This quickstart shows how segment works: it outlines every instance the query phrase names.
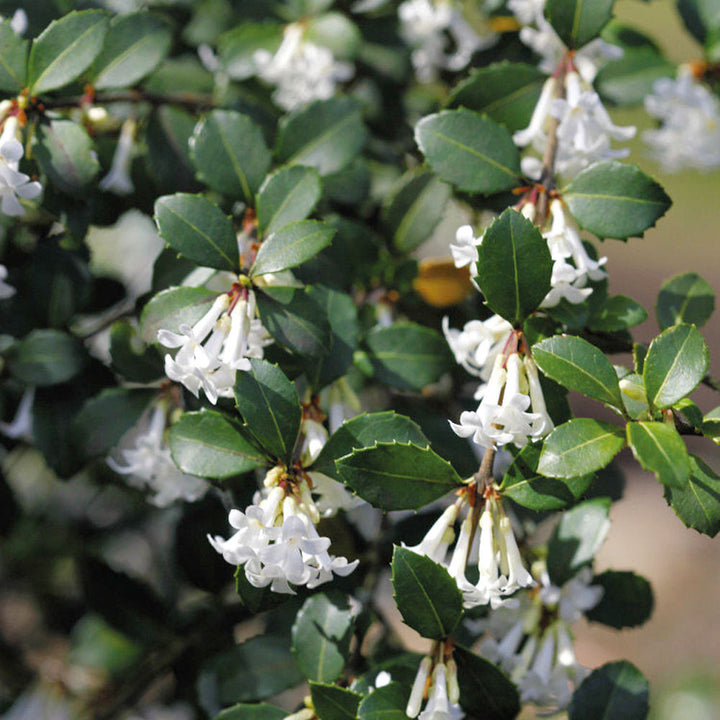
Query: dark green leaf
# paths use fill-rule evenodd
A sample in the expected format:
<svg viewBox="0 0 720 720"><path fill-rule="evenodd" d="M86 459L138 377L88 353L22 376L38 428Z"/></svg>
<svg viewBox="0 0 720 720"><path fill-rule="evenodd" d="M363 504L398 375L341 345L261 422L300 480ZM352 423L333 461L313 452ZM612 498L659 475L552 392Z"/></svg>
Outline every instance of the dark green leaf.
<svg viewBox="0 0 720 720"><path fill-rule="evenodd" d="M236 404L248 428L263 448L271 454L287 463L291 461L300 426L302 413L297 392L294 385L277 366L263 360L250 359L251 370L237 373L234 389Z"/></svg>
<svg viewBox="0 0 720 720"><path fill-rule="evenodd" d="M562 335L549 338L534 345L532 349L533 358L543 373L570 390L574 390L592 398L619 408L623 407L617 376L612 365L603 352L590 343L578 337Z"/></svg>
<svg viewBox="0 0 720 720"><path fill-rule="evenodd" d="M68 381L76 375L85 367L88 358L81 341L59 330L40 329L35 330L13 345L7 356L8 367L12 375L28 385L41 386L55 385Z"/></svg>
<svg viewBox="0 0 720 720"><path fill-rule="evenodd" d="M598 585L603 588L603 594L598 604L590 610L585 611L586 617L591 621L600 623L618 629L629 627L636 627L647 621L651 616L654 604L652 589L649 582L644 578L629 571L614 571L608 570L593 579L593 585Z"/></svg>
<svg viewBox="0 0 720 720"><path fill-rule="evenodd" d="M461 483L461 479L449 463L437 455L428 447L420 447L411 443L406 444L395 442L385 443L379 442L375 446L356 450L336 461L338 477L361 497L374 506L385 510L418 509L456 489Z"/></svg>
<svg viewBox="0 0 720 720"><path fill-rule="evenodd" d="M330 325L320 306L304 290L293 288L267 288L257 294L257 306L263 325L278 343L293 352L314 357L326 356L330 351L332 339Z"/></svg>
<svg viewBox="0 0 720 720"><path fill-rule="evenodd" d="M592 672L575 691L568 713L569 720L645 720L649 710L649 691L648 682L637 668L626 660L606 664Z"/></svg>
<svg viewBox="0 0 720 720"><path fill-rule="evenodd" d="M473 193L493 194L516 186L520 175L520 156L508 130L489 118L463 108L456 110L449 110L425 117L416 125L415 138L429 165L442 179L454 185L457 189Z"/></svg>
<svg viewBox="0 0 720 720"><path fill-rule="evenodd" d="M563 199L579 225L601 238L613 238L624 239L631 236L642 236L644 231L654 226L656 222L670 207L671 201L661 185L636 167L615 161L610 161L592 165L580 173L562 192Z"/></svg>
<svg viewBox="0 0 720 720"><path fill-rule="evenodd" d="M164 373L162 359L155 346L146 346L138 335L138 331L132 322L125 320L113 323L110 335L110 351L113 369L121 375L128 381L142 383L149 383L162 377Z"/></svg>
<svg viewBox="0 0 720 720"><path fill-rule="evenodd" d="M332 682L339 678L345 666L347 659L354 626L353 615L346 596L339 593L331 592L327 594L319 593L307 599L298 613L292 629L292 650L299 668L307 679L320 682Z"/></svg>
<svg viewBox="0 0 720 720"><path fill-rule="evenodd" d="M213 719L216 720L282 720L287 716L287 712L279 707L265 703L244 704L240 703L224 710Z"/></svg>
<svg viewBox="0 0 720 720"><path fill-rule="evenodd" d="M265 465L266 459L233 425L221 412L204 410L199 412L184 413L170 428L168 441L174 462L183 472L200 477L216 479L225 479Z"/></svg>
<svg viewBox="0 0 720 720"><path fill-rule="evenodd" d="M358 709L358 719L363 720L407 720L406 709L408 698L408 693L401 683L393 681L389 684L375 689L362 700Z"/></svg>
<svg viewBox="0 0 720 720"><path fill-rule="evenodd" d="M243 564L236 568L235 577L235 590L245 608L252 614L256 614L264 612L282 604L289 600L292 596L285 593L277 593L272 591L269 586L259 588L251 585L246 576Z"/></svg>
<svg viewBox="0 0 720 720"><path fill-rule="evenodd" d="M15 33L9 20L2 20L0 24L0 46L2 50L0 57L0 91L17 94L25 85L25 74L28 45L28 41L23 39Z"/></svg>
<svg viewBox="0 0 720 720"><path fill-rule="evenodd" d="M147 343L157 343L157 334L160 329L166 329L172 332L178 332L181 324L194 325L209 309L219 293L203 288L181 287L167 288L153 297L143 310L141 317L141 337Z"/></svg>
<svg viewBox="0 0 720 720"><path fill-rule="evenodd" d="M537 227L515 210L508 208L490 226L485 233L482 244L479 248L478 274L476 279L490 309L518 327L540 304L551 287L552 261L548 246Z"/></svg>
<svg viewBox="0 0 720 720"><path fill-rule="evenodd" d="M458 669L458 680L460 688L460 704L470 717L482 718L484 720L513 720L520 712L520 701L516 687L498 667L461 646L456 646L453 653Z"/></svg>
<svg viewBox="0 0 720 720"><path fill-rule="evenodd" d="M300 166L281 167L264 181L258 192L256 208L257 212L259 230L263 235L272 233L290 223L305 219L315 207L322 194L322 182L318 172L311 168Z"/></svg>
<svg viewBox="0 0 720 720"><path fill-rule="evenodd" d="M572 479L585 474L594 472L606 466L625 445L623 429L611 424L588 418L580 418L571 420L555 428L545 440L538 466L538 472L551 477Z"/></svg>
<svg viewBox="0 0 720 720"><path fill-rule="evenodd" d="M642 104L645 97L651 93L654 83L659 79L665 77L674 77L676 70L675 65L667 60L657 49L651 46L626 47L622 58L610 62L599 70L594 84L601 96L618 105Z"/></svg>
<svg viewBox="0 0 720 720"><path fill-rule="evenodd" d="M347 689L332 685L310 682L310 691L314 710L319 720L355 720L361 696Z"/></svg>
<svg viewBox="0 0 720 720"><path fill-rule="evenodd" d="M92 68L93 85L96 89L123 88L132 86L152 71L168 53L172 40L172 32L168 25L160 19L145 12L139 12L113 17L103 48Z"/></svg>
<svg viewBox="0 0 720 720"><path fill-rule="evenodd" d="M720 531L720 477L707 465L699 458L694 455L690 455L691 472L687 485L682 489L665 486L665 497L668 503L686 526L694 529L703 534L713 537Z"/></svg>
<svg viewBox="0 0 720 720"><path fill-rule="evenodd" d="M407 417L387 411L360 415L343 423L330 438L313 465L313 469L336 479L340 479L335 467L335 460L349 454L354 450L373 446L377 442L409 442L419 445L428 445L427 440L418 425Z"/></svg>
<svg viewBox="0 0 720 720"><path fill-rule="evenodd" d="M569 49L577 49L588 43L599 35L603 28L611 19L614 0L547 0L545 7L545 15L557 33Z"/></svg>
<svg viewBox="0 0 720 720"><path fill-rule="evenodd" d="M702 277L692 272L688 272L677 275L663 283L659 292L656 310L659 325L663 329L682 323L690 323L700 327L706 323L714 311L715 307L715 295L712 287Z"/></svg>
<svg viewBox="0 0 720 720"><path fill-rule="evenodd" d="M605 497L598 497L584 502L565 512L552 534L548 543L547 569L553 584L561 586L577 573L583 566L590 564L606 537L610 527L609 513L611 500Z"/></svg>
<svg viewBox="0 0 720 720"><path fill-rule="evenodd" d="M407 172L391 190L383 206L382 221L393 240L393 244L400 252L411 252L430 237L444 214L451 192L450 187L438 179L433 173L421 170Z"/></svg>
<svg viewBox="0 0 720 720"><path fill-rule="evenodd" d="M696 39L702 43L706 41L709 33L720 26L720 9L714 0L677 0L677 8L687 29Z"/></svg>
<svg viewBox="0 0 720 720"><path fill-rule="evenodd" d="M171 196L163 196L155 202L155 220L161 237L180 254L202 266L237 272L239 268L239 259L237 238L231 220L213 203L202 196L179 193Z"/></svg>
<svg viewBox="0 0 720 720"><path fill-rule="evenodd" d="M517 456L506 472L499 491L520 505L536 511L551 511L561 509L575 502L584 495L592 483L594 477L593 474L567 479L550 478L539 474L537 469L540 456L540 449L528 444Z"/></svg>
<svg viewBox="0 0 720 720"><path fill-rule="evenodd" d="M686 487L691 468L686 445L674 427L662 422L632 422L627 424L627 436L628 442L636 458L643 468L655 474L662 484L678 488Z"/></svg>
<svg viewBox="0 0 720 720"><path fill-rule="evenodd" d="M322 175L330 174L340 170L351 162L361 151L365 142L366 132L359 107L354 101L346 97L336 97L326 100L319 100L294 112L281 128L277 148L278 159L288 165L304 165L314 167Z"/></svg>
<svg viewBox="0 0 720 720"><path fill-rule="evenodd" d="M614 332L627 329L643 322L647 319L647 312L640 304L630 298L623 295L618 295L608 298L598 312L591 316L588 325L591 330L598 332Z"/></svg>
<svg viewBox="0 0 720 720"><path fill-rule="evenodd" d="M716 438L720 436L720 406L707 413L702 419L701 427L703 434L709 437ZM687 415L683 409L683 412Z"/></svg>
<svg viewBox="0 0 720 720"><path fill-rule="evenodd" d="M487 114L493 120L504 125L513 132L525 128L529 123L547 77L541 70L534 66L521 63L511 63L504 61L476 70L453 90L447 103L450 108L464 107L475 112Z"/></svg>
<svg viewBox="0 0 720 720"><path fill-rule="evenodd" d="M392 581L394 589L394 599L405 623L425 638L440 640L449 637L463 616L462 594L455 580L450 576L446 568L427 557L401 547L395 547L392 562Z"/></svg>
<svg viewBox="0 0 720 720"><path fill-rule="evenodd" d="M199 178L212 189L234 199L243 199L253 205L255 194L264 180L272 159L260 129L247 115L228 110L214 110L197 125L190 144L192 161L197 169Z"/></svg>
<svg viewBox="0 0 720 720"><path fill-rule="evenodd" d="M95 178L100 168L91 139L80 125L70 120L51 120L50 122L38 124L34 141L33 150L40 167L55 187L62 192L75 197L84 196L88 186Z"/></svg>
<svg viewBox="0 0 720 720"><path fill-rule="evenodd" d="M86 10L79 12L72 12L53 22L35 39L30 53L28 67L28 84L31 95L36 95L63 87L79 76L93 61L100 51L109 26L109 19L106 12L98 10Z"/></svg>
<svg viewBox="0 0 720 720"><path fill-rule="evenodd" d="M708 349L703 337L693 325L679 324L665 330L651 342L644 362L643 375L649 403L659 409L671 406L694 390L706 374L709 362Z"/></svg>
<svg viewBox="0 0 720 720"><path fill-rule="evenodd" d="M250 271L251 276L261 275L268 273L277 272L298 266L308 261L329 245L337 230L326 223L312 220L303 220L288 224L279 229L262 242L254 263Z"/></svg>
<svg viewBox="0 0 720 720"><path fill-rule="evenodd" d="M365 339L375 376L378 380L392 387L407 390L420 390L427 385L437 381L441 375L452 367L452 357L443 337L434 330L414 323L399 322L390 326L373 328Z"/></svg>

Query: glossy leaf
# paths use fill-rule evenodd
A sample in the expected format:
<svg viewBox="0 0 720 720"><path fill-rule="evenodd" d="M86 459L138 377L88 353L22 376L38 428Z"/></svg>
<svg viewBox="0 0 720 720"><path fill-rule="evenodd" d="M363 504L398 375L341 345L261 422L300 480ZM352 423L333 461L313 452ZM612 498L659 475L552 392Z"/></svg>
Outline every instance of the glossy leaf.
<svg viewBox="0 0 720 720"><path fill-rule="evenodd" d="M310 693L314 710L318 720L355 720L361 696L353 691L333 685L310 682Z"/></svg>
<svg viewBox="0 0 720 720"><path fill-rule="evenodd" d="M171 196L164 196L155 201L155 220L161 237L184 257L197 263L198 265L237 272L239 267L238 242L230 218L223 213L218 206L200 195L178 193Z"/></svg>
<svg viewBox="0 0 720 720"><path fill-rule="evenodd" d="M608 570L594 578L593 585L597 585L603 588L603 594L598 604L584 613L590 621L603 624L618 629L630 627L637 627L647 621L651 616L654 604L653 592L649 582L644 578L629 571L616 571Z"/></svg>
<svg viewBox="0 0 720 720"><path fill-rule="evenodd" d="M614 0L548 0L545 6L545 16L568 48L573 49L580 48L598 36L603 28L611 19Z"/></svg>
<svg viewBox="0 0 720 720"><path fill-rule="evenodd" d="M472 193L493 194L516 186L521 173L519 153L508 130L486 116L462 108L457 110L449 110L425 117L416 125L415 132L416 141L431 168L444 180L450 183L460 190Z"/></svg>
<svg viewBox="0 0 720 720"><path fill-rule="evenodd" d="M689 479L685 487L681 489L665 486L665 499L685 525L711 537L715 537L720 531L720 477L705 462L695 455L690 455L691 470Z"/></svg>
<svg viewBox="0 0 720 720"><path fill-rule="evenodd" d="M588 325L591 330L598 332L615 332L627 329L643 322L647 319L647 312L639 303L623 295L617 295L608 298L599 310L590 317Z"/></svg>
<svg viewBox="0 0 720 720"><path fill-rule="evenodd" d="M405 623L425 638L440 640L450 636L460 621L463 614L462 595L455 580L450 576L446 568L423 555L418 554L407 548L395 547L392 562L392 581L394 589L394 599Z"/></svg>
<svg viewBox="0 0 720 720"><path fill-rule="evenodd" d="M663 329L682 323L689 323L701 327L708 321L715 309L715 293L710 284L694 272L688 272L677 275L663 283L659 292L656 310L659 326Z"/></svg>
<svg viewBox="0 0 720 720"><path fill-rule="evenodd" d="M693 391L704 377L709 366L708 348L701 334L693 325L679 324L667 329L652 341L644 362L643 375L649 403L656 408L664 408L672 405Z"/></svg>
<svg viewBox="0 0 720 720"><path fill-rule="evenodd" d="M173 287L162 291L153 297L144 308L141 317L141 336L145 343L156 343L158 330L165 329L177 333L181 324L194 325L210 308L219 293L203 288L181 287Z"/></svg>
<svg viewBox="0 0 720 720"><path fill-rule="evenodd" d="M406 688L399 682L394 681L386 685L376 688L368 695L363 698L358 709L358 720L407 720L406 709L409 694Z"/></svg>
<svg viewBox="0 0 720 720"><path fill-rule="evenodd" d="M282 720L287 716L287 712L281 708L267 703L240 703L225 709L216 716L213 720Z"/></svg>
<svg viewBox="0 0 720 720"><path fill-rule="evenodd" d="M670 207L671 201L661 185L634 166L614 161L608 161L591 166L577 175L562 192L563 199L580 226L600 237L624 239L631 236L642 236L644 231L654 226L656 222Z"/></svg>
<svg viewBox="0 0 720 720"><path fill-rule="evenodd" d="M301 220L284 226L269 236L261 244L254 263L250 271L251 277L280 271L298 266L308 261L330 244L335 233L335 228L325 223L312 220Z"/></svg>
<svg viewBox="0 0 720 720"><path fill-rule="evenodd" d="M218 38L218 55L229 76L236 80L245 80L257 73L257 68L253 59L254 53L260 50L274 53L280 45L282 38L282 27L279 23L271 22L247 22L236 26Z"/></svg>
<svg viewBox="0 0 720 720"><path fill-rule="evenodd" d="M110 352L113 370L121 375L128 381L140 383L150 383L164 376L164 372L162 359L156 347L145 345L139 337L137 328L129 321L118 321L112 325L110 336Z"/></svg>
<svg viewBox="0 0 720 720"><path fill-rule="evenodd" d="M254 196L263 182L272 160L260 128L246 115L230 110L213 110L197 125L190 145L192 161L197 170L199 178L208 186L220 193L234 199L243 199L250 204L254 204Z"/></svg>
<svg viewBox="0 0 720 720"><path fill-rule="evenodd" d="M640 47L625 47L623 57L612 61L600 69L594 83L601 97L608 99L617 105L629 105L642 104L645 97L651 93L655 82L662 77L674 77L677 67L665 58L656 48L649 46Z"/></svg>
<svg viewBox="0 0 720 720"><path fill-rule="evenodd" d="M264 360L250 359L251 368L247 371L237 373L234 389L236 404L248 428L263 448L271 454L287 463L292 459L292 454L299 431L302 414L297 392L294 385L284 374L280 368Z"/></svg>
<svg viewBox="0 0 720 720"><path fill-rule="evenodd" d="M311 168L300 166L281 167L265 179L258 192L256 207L259 231L263 234L269 234L293 222L303 220L313 211L322 194L322 182L318 172Z"/></svg>
<svg viewBox="0 0 720 720"><path fill-rule="evenodd" d="M1 20L0 25L0 46L2 50L0 57L0 91L17 94L25 85L25 76L28 47L28 41L17 35L11 26L10 20Z"/></svg>
<svg viewBox="0 0 720 720"><path fill-rule="evenodd" d="M689 457L685 443L675 429L663 422L633 422L627 424L627 434L628 442L636 458L643 468L655 474L660 482L666 485L678 488L685 488L691 470Z"/></svg>
<svg viewBox="0 0 720 720"><path fill-rule="evenodd" d="M81 342L65 332L49 329L36 329L14 344L7 356L8 369L13 376L27 385L38 386L48 386L60 384L73 378L85 367L88 357Z"/></svg>
<svg viewBox="0 0 720 720"><path fill-rule="evenodd" d="M586 340L573 336L562 335L552 337L535 344L532 349L533 358L544 374L570 390L574 390L592 398L619 408L623 407L617 376L612 365L604 353Z"/></svg>
<svg viewBox="0 0 720 720"><path fill-rule="evenodd" d="M422 447L409 443L390 442L386 443L379 442L373 446L354 451L336 461L338 477L362 498L374 506L384 510L418 509L441 497L460 486L461 479L449 463L437 455L428 447Z"/></svg>
<svg viewBox="0 0 720 720"><path fill-rule="evenodd" d="M590 564L605 539L610 528L610 521L608 517L611 501L606 497L599 497L582 503L564 513L554 530L548 543L547 567L552 583L560 587L584 566Z"/></svg>

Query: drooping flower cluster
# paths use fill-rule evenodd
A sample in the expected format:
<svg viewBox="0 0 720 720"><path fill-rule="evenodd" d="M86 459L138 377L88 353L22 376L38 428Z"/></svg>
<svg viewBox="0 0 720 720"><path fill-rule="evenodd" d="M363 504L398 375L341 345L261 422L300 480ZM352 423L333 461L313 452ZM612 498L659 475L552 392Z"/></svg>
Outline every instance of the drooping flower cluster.
<svg viewBox="0 0 720 720"><path fill-rule="evenodd" d="M411 61L419 81L423 83L431 82L437 79L440 71L447 70L456 72L465 68L475 52L488 48L496 42L497 36L493 33L478 35L462 14L461 9L455 6L451 0L406 0L398 8L401 36L412 49Z"/></svg>
<svg viewBox="0 0 720 720"><path fill-rule="evenodd" d="M452 655L452 649L447 647L443 643L435 642L430 654L423 657L421 661L414 681L406 708L406 716L412 719L419 716L420 720L451 720L459 714L459 700L460 694L457 676L457 667ZM428 699L424 708L420 713L424 699Z"/></svg>
<svg viewBox="0 0 720 720"><path fill-rule="evenodd" d="M0 212L10 216L20 216L25 214L25 210L18 199L31 200L37 198L43 189L38 181L31 181L28 175L19 171L19 163L24 154L24 147L18 138L19 134L18 121L16 116L7 116L4 121L0 135Z"/></svg>
<svg viewBox="0 0 720 720"><path fill-rule="evenodd" d="M265 82L276 87L272 97L278 106L289 111L315 100L328 99L334 95L338 84L353 78L354 70L352 64L336 60L331 51L304 38L305 28L301 23L291 23L285 27L281 45L274 54L266 50L257 50L252 57L258 77Z"/></svg>
<svg viewBox="0 0 720 720"><path fill-rule="evenodd" d="M524 594L517 605L501 607L492 611L487 622L488 635L480 645L480 653L503 668L518 686L522 702L531 702L548 711L559 711L566 707L571 699L573 690L586 676L587 670L578 663L574 652L570 625L599 602L603 593L602 587L591 585L592 571L586 567L561 587L552 585L546 573L542 573L542 586L536 591Z"/></svg>
<svg viewBox="0 0 720 720"><path fill-rule="evenodd" d="M211 403L216 404L219 397L232 397L235 375L237 370L247 370L250 366L248 358L263 358L263 348L272 341L256 314L254 291L235 283L231 291L218 296L211 307L195 325L181 324L178 334L165 329L158 330L158 341L167 348L179 348L174 358L168 353L165 357L165 372L170 379L181 383L197 397L201 388Z"/></svg>
<svg viewBox="0 0 720 720"><path fill-rule="evenodd" d="M107 460L108 465L115 471L127 477L128 484L153 493L148 500L157 507L165 507L178 500L195 501L202 497L209 487L208 483L200 478L185 474L174 464L166 438L170 406L166 398L162 398L152 404L132 431L128 433L119 447Z"/></svg>
<svg viewBox="0 0 720 720"><path fill-rule="evenodd" d="M699 82L689 68L681 68L676 79L664 78L657 80L653 86L653 92L644 99L646 111L654 118L660 121L660 128L646 130L641 137L650 146L652 154L666 172L674 172L686 168L690 168L707 171L720 166L720 101L706 86Z"/></svg>

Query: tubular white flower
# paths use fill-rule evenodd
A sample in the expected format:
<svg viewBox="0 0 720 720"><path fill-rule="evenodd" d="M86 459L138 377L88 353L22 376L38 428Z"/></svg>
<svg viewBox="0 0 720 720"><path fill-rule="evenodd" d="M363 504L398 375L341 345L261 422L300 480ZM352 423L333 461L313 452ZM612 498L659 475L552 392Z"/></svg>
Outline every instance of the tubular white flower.
<svg viewBox="0 0 720 720"><path fill-rule="evenodd" d="M554 424L548 413L543 393L538 374L537 367L531 357L526 356L523 361L524 362L533 412L539 416L538 420L533 424L533 431L532 435L535 440L548 434L554 429Z"/></svg>
<svg viewBox="0 0 720 720"><path fill-rule="evenodd" d="M557 79L553 77L549 77L545 82L539 98L532 115L529 124L525 129L517 131L513 134L513 140L518 147L524 147L536 142L539 138L544 143L546 140L546 125L550 118L550 107L557 92Z"/></svg>
<svg viewBox="0 0 720 720"><path fill-rule="evenodd" d="M302 419L301 431L303 437L300 460L303 466L309 466L316 460L322 450L328 439L328 432L322 424L309 418Z"/></svg>
<svg viewBox="0 0 720 720"><path fill-rule="evenodd" d="M22 439L28 442L33 442L33 408L35 393L35 387L28 387L24 391L16 410L14 418L10 423L0 422L0 433L11 439Z"/></svg>
<svg viewBox="0 0 720 720"><path fill-rule="evenodd" d="M406 548L418 554L424 555L437 562L442 563L444 559L448 549L454 538L454 532L452 527L458 515L458 506L454 504L447 507L431 527L418 545Z"/></svg>
<svg viewBox="0 0 720 720"><path fill-rule="evenodd" d="M8 278L8 271L5 265L0 264L0 300L5 299L11 297L16 293L16 289L12 286L4 281Z"/></svg>
<svg viewBox="0 0 720 720"><path fill-rule="evenodd" d="M406 715L410 718L416 718L420 712L424 695L425 689L432 665L432 659L428 656L424 656L421 661L416 676L414 680L406 709Z"/></svg>
<svg viewBox="0 0 720 720"><path fill-rule="evenodd" d="M450 720L451 716L451 710L448 696L448 692L446 676L446 668L444 663L437 663L434 668L431 677L428 701L424 709L419 716L419 720Z"/></svg>
<svg viewBox="0 0 720 720"><path fill-rule="evenodd" d="M532 576L525 567L518 548L510 520L506 515L499 520L500 536L502 543L501 563L503 574L507 576L507 583L503 589L504 593L511 594L520 588L534 586L535 582Z"/></svg>
<svg viewBox="0 0 720 720"><path fill-rule="evenodd" d="M19 171L19 163L24 154L24 149L18 138L19 133L17 116L10 116L5 119L0 137L0 212L10 216L20 216L25 214L25 210L20 203L18 199L36 199L40 194L43 188L39 182L30 180L29 176Z"/></svg>
<svg viewBox="0 0 720 720"><path fill-rule="evenodd" d="M120 196L130 194L135 190L130 174L136 127L136 120L128 119L122 125L109 173L99 183L100 189Z"/></svg>
<svg viewBox="0 0 720 720"><path fill-rule="evenodd" d="M473 275L477 275L477 264L479 259L478 248L482 243L483 235L475 237L473 229L471 225L464 225L459 227L456 233L456 239L455 243L450 243L450 249L455 266L459 268L470 266L470 270Z"/></svg>

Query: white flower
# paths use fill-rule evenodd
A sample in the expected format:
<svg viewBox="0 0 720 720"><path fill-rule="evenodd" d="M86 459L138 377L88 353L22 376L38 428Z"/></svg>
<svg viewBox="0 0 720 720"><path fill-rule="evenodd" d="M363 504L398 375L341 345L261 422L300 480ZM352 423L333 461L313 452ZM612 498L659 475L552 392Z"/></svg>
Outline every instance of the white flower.
<svg viewBox="0 0 720 720"><path fill-rule="evenodd" d="M457 667L452 657L445 662L436 662L433 668L433 659L429 656L425 656L421 662L412 687L409 700L406 709L406 715L410 718L418 717L422 720L453 720L457 714L457 705L459 701L459 688L457 678ZM428 691L428 700L421 714L420 710L425 693L428 677L430 677L430 683Z"/></svg>
<svg viewBox="0 0 720 720"><path fill-rule="evenodd" d="M300 459L303 466L309 466L316 460L322 450L328 439L328 430L319 422L309 418L303 418L301 423L300 432L302 436L302 443Z"/></svg>
<svg viewBox="0 0 720 720"><path fill-rule="evenodd" d="M230 294L226 293L219 296L205 315L192 327L186 324L180 326L180 334L164 329L158 331L158 341L167 348L180 348L174 358L168 354L165 358L165 372L170 379L181 383L197 397L201 388L211 403L216 404L219 397L232 397L235 375L237 370L247 370L250 366L248 358L263 358L263 348L272 341L260 320L255 317L255 297L253 291L234 287Z"/></svg>
<svg viewBox="0 0 720 720"><path fill-rule="evenodd" d="M5 119L0 137L0 212L10 216L20 216L26 213L18 199L36 199L40 194L43 188L39 182L30 180L29 176L19 171L19 162L24 154L23 146L17 138L18 132L18 121L14 115Z"/></svg>
<svg viewBox="0 0 720 720"><path fill-rule="evenodd" d="M286 110L292 110L314 100L327 99L334 95L338 83L347 81L354 75L354 69L351 64L337 61L329 49L322 47L304 39L304 27L299 23L292 23L285 27L282 43L274 55L266 50L257 50L253 57L258 77L265 82L277 86L272 98L277 105Z"/></svg>
<svg viewBox="0 0 720 720"><path fill-rule="evenodd" d="M130 174L136 126L135 119L129 119L123 123L112 162L110 171L99 183L100 189L118 195L128 195L134 191L134 186Z"/></svg>
<svg viewBox="0 0 720 720"><path fill-rule="evenodd" d="M720 165L720 101L707 87L699 82L689 70L682 69L676 79L664 78L657 80L653 86L653 92L645 98L645 108L648 114L662 122L659 128L644 131L642 138L649 145L655 158L667 172L674 172L686 168L708 171Z"/></svg>
<svg viewBox="0 0 720 720"><path fill-rule="evenodd" d="M468 225L462 225L456 232L456 242L450 244L450 249L454 263L457 268L468 266L473 277L477 274L477 264L479 260L478 249L482 242L483 236L475 237L472 226Z"/></svg>
<svg viewBox="0 0 720 720"><path fill-rule="evenodd" d="M28 387L23 393L17 408L13 419L10 423L0 422L0 433L12 439L22 439L28 442L32 442L33 438L33 414L32 410L34 401L35 391L35 387Z"/></svg>
<svg viewBox="0 0 720 720"><path fill-rule="evenodd" d="M454 504L447 507L431 527L418 545L406 548L416 553L426 556L432 560L441 563L444 561L447 551L455 536L452 528L458 515L458 506Z"/></svg>
<svg viewBox="0 0 720 720"><path fill-rule="evenodd" d="M449 317L444 317L442 321L442 327L446 340L458 363L469 373L479 377L485 381L489 379L495 359L502 350L512 331L511 324L496 314L484 321L473 320L466 323L461 331L449 327Z"/></svg>
<svg viewBox="0 0 720 720"><path fill-rule="evenodd" d="M210 485L202 479L185 474L174 464L166 438L168 408L166 402L162 400L154 403L142 417L133 431L129 433L115 452L113 457L108 457L107 463L116 472L129 476L128 483L155 493L149 499L155 506L164 507L179 499L191 502L197 500L204 495Z"/></svg>
<svg viewBox="0 0 720 720"><path fill-rule="evenodd" d="M332 517L340 510L351 510L363 504L363 499L349 492L345 485L322 473L315 471L310 468L307 473L312 483L312 493L315 504L321 517Z"/></svg>
<svg viewBox="0 0 720 720"><path fill-rule="evenodd" d="M16 289L12 286L5 282L5 281L8 276L8 271L5 265L0 264L0 300L5 299L11 297L16 293Z"/></svg>

